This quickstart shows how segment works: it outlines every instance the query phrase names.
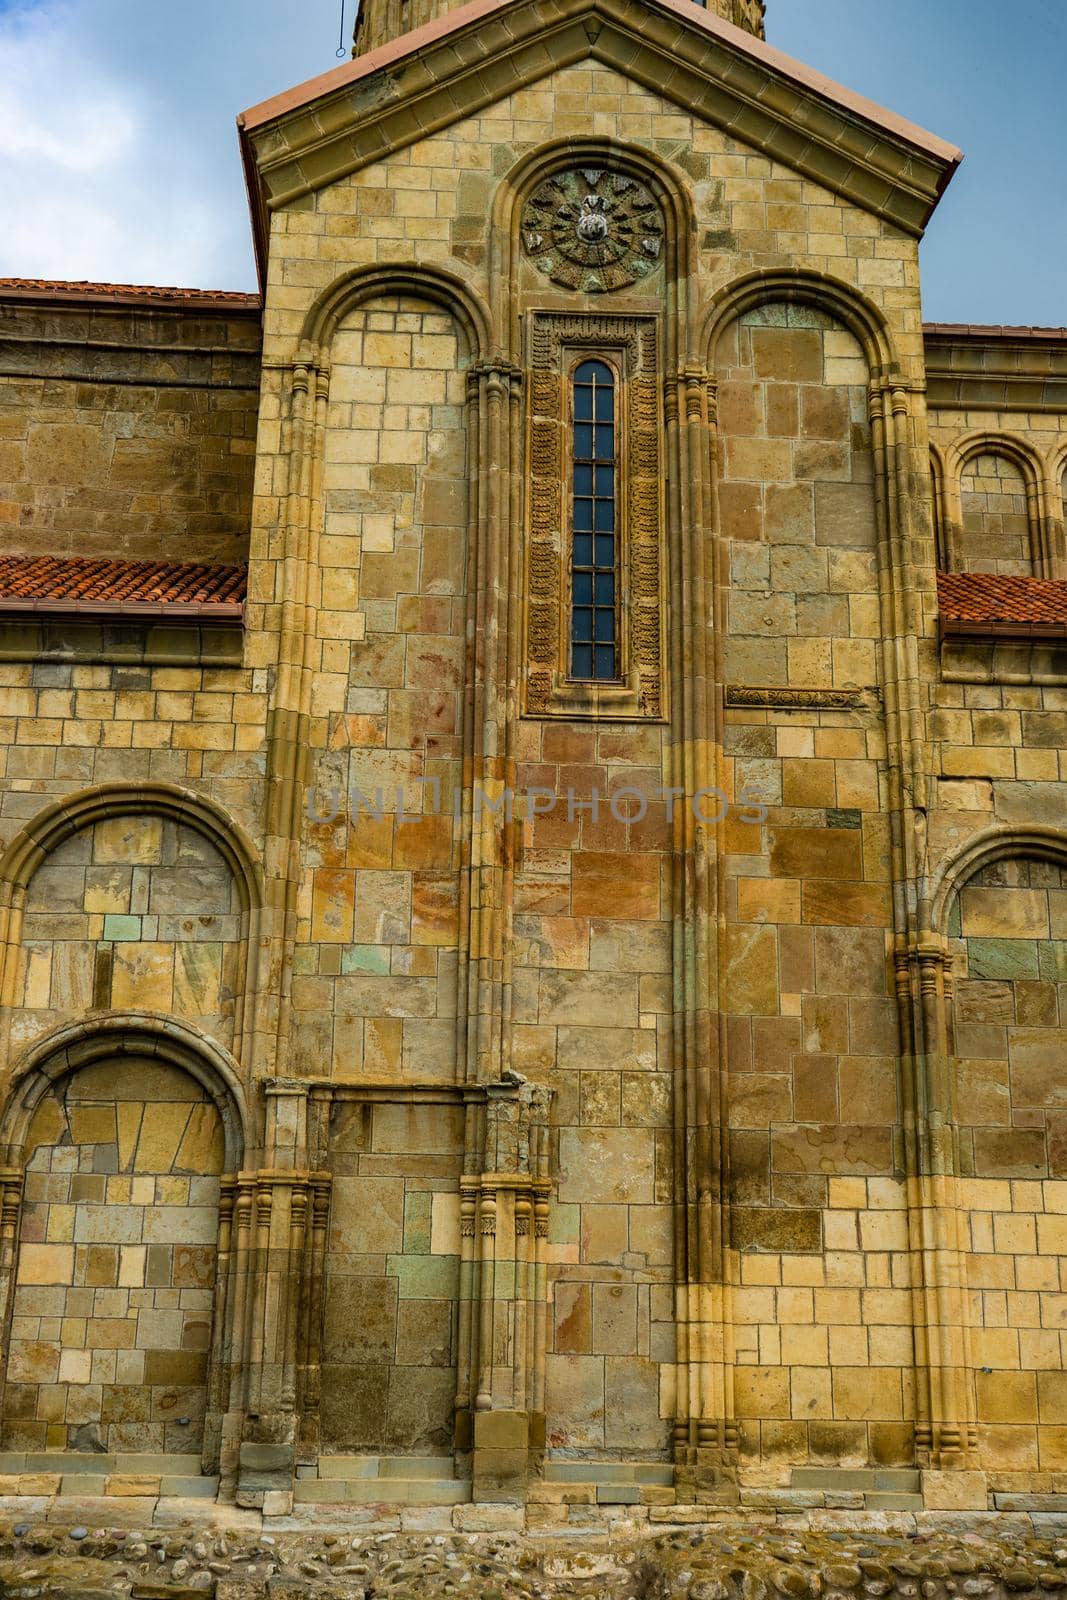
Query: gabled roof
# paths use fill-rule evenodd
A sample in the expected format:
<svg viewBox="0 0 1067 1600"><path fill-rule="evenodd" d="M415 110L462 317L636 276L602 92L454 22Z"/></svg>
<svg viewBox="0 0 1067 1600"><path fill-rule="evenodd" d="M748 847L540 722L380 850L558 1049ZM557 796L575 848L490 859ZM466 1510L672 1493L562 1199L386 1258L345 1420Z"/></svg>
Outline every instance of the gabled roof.
<svg viewBox="0 0 1067 1600"><path fill-rule="evenodd" d="M98 613L134 615L198 616L201 620L240 621L247 587L247 567L237 564L219 565L43 556L1 556L0 561L0 614L13 612Z"/></svg>
<svg viewBox="0 0 1067 1600"><path fill-rule="evenodd" d="M851 92L689 0L470 0L469 4L243 113L238 122L249 184L259 261L265 263L266 214L459 120L560 68L592 57L719 126L739 139L918 236L962 157L953 146Z"/></svg>

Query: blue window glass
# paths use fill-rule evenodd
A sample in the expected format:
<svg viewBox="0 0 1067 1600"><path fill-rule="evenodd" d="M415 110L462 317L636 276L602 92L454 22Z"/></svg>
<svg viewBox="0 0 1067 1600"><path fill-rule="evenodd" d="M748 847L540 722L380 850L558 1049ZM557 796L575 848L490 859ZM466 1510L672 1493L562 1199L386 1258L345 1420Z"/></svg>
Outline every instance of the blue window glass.
<svg viewBox="0 0 1067 1600"><path fill-rule="evenodd" d="M616 408L615 375L605 362L587 359L576 368L573 381L573 429L572 452L573 479L571 561L571 675L577 679L608 681L619 678L616 574L618 550L616 532L617 469L615 415Z"/></svg>

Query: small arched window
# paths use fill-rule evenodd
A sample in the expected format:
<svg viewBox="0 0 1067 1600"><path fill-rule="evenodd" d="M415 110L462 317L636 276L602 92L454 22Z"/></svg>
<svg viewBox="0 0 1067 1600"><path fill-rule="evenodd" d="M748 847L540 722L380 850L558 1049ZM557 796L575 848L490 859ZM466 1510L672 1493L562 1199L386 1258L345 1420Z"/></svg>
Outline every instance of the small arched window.
<svg viewBox="0 0 1067 1600"><path fill-rule="evenodd" d="M601 360L584 360L576 367L573 377L573 401L571 559L571 676L577 680L611 681L619 678L618 552L618 477L615 373L609 365Z"/></svg>
<svg viewBox="0 0 1067 1600"><path fill-rule="evenodd" d="M534 313L531 324L524 629L526 658L524 711L525 715L658 721L666 715L667 629L661 426L662 409L657 318L548 312Z"/></svg>

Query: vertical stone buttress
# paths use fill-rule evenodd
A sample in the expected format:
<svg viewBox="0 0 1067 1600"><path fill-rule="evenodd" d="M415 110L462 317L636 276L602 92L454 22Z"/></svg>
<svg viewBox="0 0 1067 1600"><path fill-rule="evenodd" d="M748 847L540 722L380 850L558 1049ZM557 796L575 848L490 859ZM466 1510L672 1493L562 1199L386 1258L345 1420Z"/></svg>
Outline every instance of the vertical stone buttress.
<svg viewBox="0 0 1067 1600"><path fill-rule="evenodd" d="M311 1100L309 1085L280 1076L258 1077L263 1143L222 1195L218 1294L224 1304L212 1366L213 1403L220 1415L219 1469L224 1493L233 1493L239 1505L283 1512L290 1507L297 1458L317 1450L319 1336L330 1188L321 1100ZM275 664L269 712L264 826L269 942L269 990L273 997L273 1058L283 1072L289 1058L292 977L305 794L310 780L312 681L316 664L315 578L322 525L321 465L329 382L328 364L318 351L302 344L287 375L283 437L284 472L277 499L282 532Z"/></svg>

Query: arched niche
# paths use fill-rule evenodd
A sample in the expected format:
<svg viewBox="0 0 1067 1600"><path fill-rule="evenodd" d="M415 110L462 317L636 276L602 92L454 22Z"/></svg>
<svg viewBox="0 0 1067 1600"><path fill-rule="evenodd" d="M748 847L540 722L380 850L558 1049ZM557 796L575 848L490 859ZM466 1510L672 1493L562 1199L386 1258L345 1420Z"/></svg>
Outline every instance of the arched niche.
<svg viewBox="0 0 1067 1600"><path fill-rule="evenodd" d="M744 285L725 297L710 326L709 364L717 382L718 526L724 545L724 676L728 682L807 686L820 689L873 687L879 679L878 501L869 396L873 361L887 360L877 325L864 308L816 283L782 275L781 281Z"/></svg>
<svg viewBox="0 0 1067 1600"><path fill-rule="evenodd" d="M78 1453L199 1455L204 1447L216 1315L220 1182L242 1162L246 1116L235 1064L216 1046L173 1021L130 1014L70 1027L35 1046L19 1064L0 1124L6 1159L0 1275L8 1332L3 1397L3 1441L9 1449Z"/></svg>
<svg viewBox="0 0 1067 1600"><path fill-rule="evenodd" d="M63 1023L91 1011L140 1010L179 1016L241 1055L253 1026L263 882L256 852L241 828L214 801L176 786L111 784L69 795L40 811L10 843L0 859L0 927L3 939L3 997L8 1044L15 1053Z"/></svg>
<svg viewBox="0 0 1067 1600"><path fill-rule="evenodd" d="M943 457L937 446L931 443L930 452L930 480L936 560L938 568L942 570L949 570L950 559L946 539L945 514L945 478Z"/></svg>
<svg viewBox="0 0 1067 1600"><path fill-rule="evenodd" d="M949 570L1010 576L1042 575L1044 565L1042 529L1042 463L1027 441L1006 433L982 432L955 442L946 453L946 541Z"/></svg>
<svg viewBox="0 0 1067 1600"><path fill-rule="evenodd" d="M360 616L350 644L348 688L360 710L335 715L317 777L318 804L308 808L307 936L323 945L360 946L359 963L339 974L335 1007L295 1013L290 1056L295 1069L321 1071L326 1062L339 1077L368 1070L382 1077L455 1078L457 1025L438 998L450 993L460 935L460 846L449 811L452 792L462 786L466 704L472 674L468 625L478 489L468 405L469 373L478 348L476 320L437 278L383 273L340 295L320 320L329 337L328 388L322 471L321 607ZM443 802L422 781L436 777ZM331 790L347 803L330 805Z"/></svg>
<svg viewBox="0 0 1067 1600"><path fill-rule="evenodd" d="M638 306L666 313L663 344L668 367L693 355L690 287L694 277L693 251L695 224L691 195L680 174L651 151L613 138L570 136L548 141L523 155L499 182L494 193L490 242L489 282L500 287L492 310L502 346L514 360L522 360L522 313L527 304L571 310L573 295L562 299L523 248L521 225L524 205L541 185L567 170L614 173L644 185L658 204L663 222L662 262L655 272L627 289L582 298L583 310L614 314L621 308Z"/></svg>
<svg viewBox="0 0 1067 1600"><path fill-rule="evenodd" d="M943 875L935 893L934 913L947 944L951 967L948 1043L954 1060L956 1099L963 1170L979 1179L1067 1178L1067 1085L1062 1068L1067 1060L1067 836L1055 829L995 829L980 837Z"/></svg>

